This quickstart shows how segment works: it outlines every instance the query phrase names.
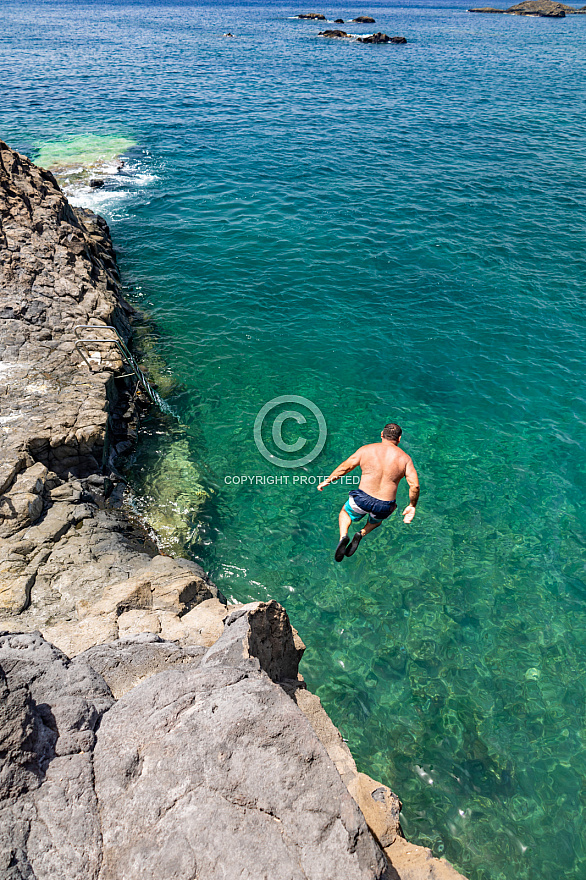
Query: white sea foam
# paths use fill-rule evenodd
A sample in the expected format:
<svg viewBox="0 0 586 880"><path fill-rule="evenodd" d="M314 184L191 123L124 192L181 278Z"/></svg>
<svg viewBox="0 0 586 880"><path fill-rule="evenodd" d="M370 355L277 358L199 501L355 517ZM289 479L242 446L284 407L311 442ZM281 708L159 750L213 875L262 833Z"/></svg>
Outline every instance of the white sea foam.
<svg viewBox="0 0 586 880"><path fill-rule="evenodd" d="M135 140L118 135L100 135L86 134L38 144L35 160L52 171L72 205L79 207L85 207L104 215L110 220L123 219L129 215L128 209L139 201L144 200L145 194L159 179L148 150L139 155L128 155L136 152ZM104 181L101 187L90 187L91 179Z"/></svg>
<svg viewBox="0 0 586 880"><path fill-rule="evenodd" d="M134 203L144 200L145 192L161 179L150 164L150 159L146 156L139 159L126 159L122 168L117 161L100 164L94 164L89 168L83 168L81 173L62 175L59 181L71 204L75 206L88 208L111 219L122 219L128 216L128 211ZM89 180L96 178L104 181L103 187L90 187Z"/></svg>

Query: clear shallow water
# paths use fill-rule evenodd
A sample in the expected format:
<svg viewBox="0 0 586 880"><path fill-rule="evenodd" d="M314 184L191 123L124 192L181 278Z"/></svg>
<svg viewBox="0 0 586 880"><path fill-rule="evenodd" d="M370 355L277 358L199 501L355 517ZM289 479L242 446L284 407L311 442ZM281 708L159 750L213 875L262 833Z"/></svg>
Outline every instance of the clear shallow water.
<svg viewBox="0 0 586 880"><path fill-rule="evenodd" d="M185 545L208 568L225 594L241 600L273 598L283 602L308 645L303 673L347 738L361 769L393 786L404 802L403 823L408 836L447 856L472 879L584 877L586 557L584 367L586 16L561 21L468 15L464 3L323 8L332 18L372 12L376 28L408 39L407 47L328 43L316 35L321 26L290 20L298 6L33 2L0 6L2 137L28 154L53 156L68 145L67 137L104 138L92 143L97 162L114 137L136 144L128 149L126 171L95 193L71 183L75 201L95 206L110 219L130 296L156 319L169 400L181 421L161 427L154 419L131 471L135 493L154 519L163 518L166 542ZM413 525L406 527L398 518L362 543L357 556L336 567L331 556L336 540L335 518L346 494L291 483L293 474L325 474L359 444L375 439L389 419L404 425L404 447L413 455L422 478L423 496ZM246 488L225 483L233 475L282 475L257 453L252 429L258 409L271 398L286 393L309 397L323 411L330 432L323 453L303 472L291 472L290 484Z"/></svg>

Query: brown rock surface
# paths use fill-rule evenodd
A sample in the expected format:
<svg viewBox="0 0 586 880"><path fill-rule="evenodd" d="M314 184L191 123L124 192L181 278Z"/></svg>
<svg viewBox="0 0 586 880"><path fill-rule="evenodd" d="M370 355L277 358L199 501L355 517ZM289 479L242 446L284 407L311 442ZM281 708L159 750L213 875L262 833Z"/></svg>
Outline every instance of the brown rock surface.
<svg viewBox="0 0 586 880"><path fill-rule="evenodd" d="M119 295L119 275L105 222L89 212L72 210L50 172L41 170L0 142L0 355L2 359L0 397L0 423L2 535L6 535L37 519L39 510L25 511L21 503L15 514L11 501L20 490L16 476L38 461L62 478L73 471L79 476L99 471L105 454L105 425L125 387L116 385L114 377L121 367L119 355L103 346L96 373L90 372L75 350L74 326L86 324L113 325L126 337L129 332L128 316L132 311ZM41 485L31 491L38 496L42 489Z"/></svg>
<svg viewBox="0 0 586 880"><path fill-rule="evenodd" d="M444 859L436 859L429 848L415 845L398 836L391 846L385 848L385 852L392 865L390 876L392 880L467 880L451 864Z"/></svg>

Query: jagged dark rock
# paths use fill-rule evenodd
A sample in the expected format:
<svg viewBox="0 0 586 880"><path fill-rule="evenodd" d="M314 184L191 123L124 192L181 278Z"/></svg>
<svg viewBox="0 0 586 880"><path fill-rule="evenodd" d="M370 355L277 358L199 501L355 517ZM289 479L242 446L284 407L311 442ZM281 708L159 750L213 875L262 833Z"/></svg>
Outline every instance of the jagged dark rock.
<svg viewBox="0 0 586 880"><path fill-rule="evenodd" d="M305 647L291 626L284 608L274 601L267 603L253 603L239 607L226 618L223 634L208 651L202 663L202 667L217 665L239 665L244 657L252 658L253 667L265 671L273 681L278 682L297 679L299 663L303 654Z"/></svg>
<svg viewBox="0 0 586 880"><path fill-rule="evenodd" d="M93 178L89 180L89 186L92 188L100 188L104 186L106 182L102 179Z"/></svg>
<svg viewBox="0 0 586 880"><path fill-rule="evenodd" d="M379 32L369 36L356 38L356 42L367 44L384 44L388 43L403 44L407 43L407 39L401 36L390 37L386 34ZM352 35L340 30L327 30L317 35L335 39L355 39Z"/></svg>
<svg viewBox="0 0 586 880"><path fill-rule="evenodd" d="M467 11L477 13L508 14L522 16L527 16L557 18L563 18L567 15L580 14L586 14L586 7L577 8L551 0L524 0L522 2L510 7L503 9L489 7L475 8L470 9Z"/></svg>
<svg viewBox="0 0 586 880"><path fill-rule="evenodd" d="M345 32L340 30L327 30L318 34L318 35L323 36L330 38L347 38L351 39L351 36Z"/></svg>
<svg viewBox="0 0 586 880"><path fill-rule="evenodd" d="M390 37L386 34L378 32L372 35L360 38L356 41L367 44L384 44L389 43L404 44L407 42L406 38L400 36Z"/></svg>
<svg viewBox="0 0 586 880"><path fill-rule="evenodd" d="M335 22L333 23L340 24L344 23L344 20L342 19L335 19Z"/></svg>

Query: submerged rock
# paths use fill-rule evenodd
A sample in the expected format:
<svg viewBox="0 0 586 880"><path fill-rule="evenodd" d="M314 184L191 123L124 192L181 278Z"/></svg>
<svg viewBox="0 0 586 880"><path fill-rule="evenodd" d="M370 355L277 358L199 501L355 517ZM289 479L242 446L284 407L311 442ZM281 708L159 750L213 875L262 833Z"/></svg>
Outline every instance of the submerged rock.
<svg viewBox="0 0 586 880"><path fill-rule="evenodd" d="M371 17L367 16L359 16L352 20L352 22L357 23L362 23L366 24L375 23L375 19Z"/></svg>
<svg viewBox="0 0 586 880"><path fill-rule="evenodd" d="M89 180L89 186L92 188L100 188L104 186L106 182L102 179L93 178Z"/></svg>
<svg viewBox="0 0 586 880"><path fill-rule="evenodd" d="M325 15L318 13L307 13L305 14L298 14L296 17L299 19L313 20L326 21L327 19Z"/></svg>

